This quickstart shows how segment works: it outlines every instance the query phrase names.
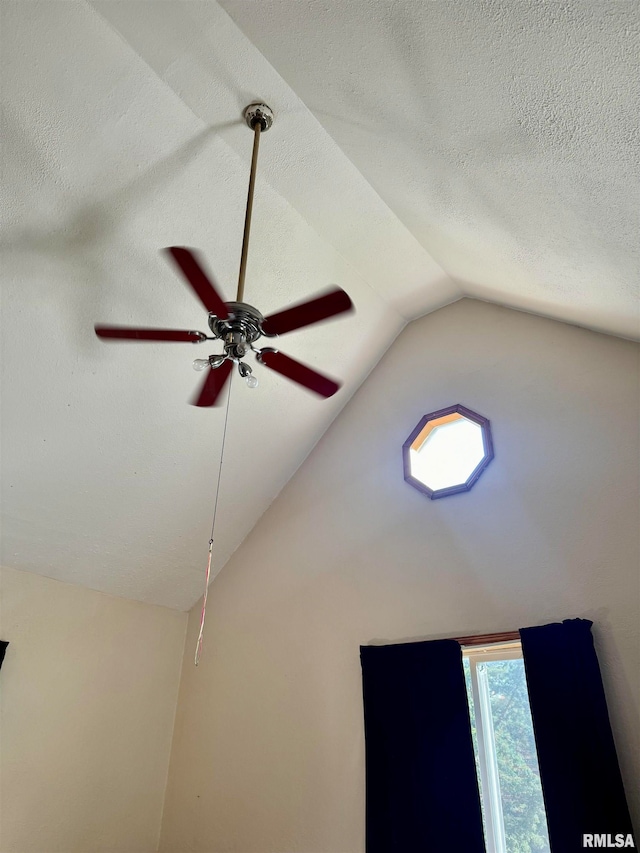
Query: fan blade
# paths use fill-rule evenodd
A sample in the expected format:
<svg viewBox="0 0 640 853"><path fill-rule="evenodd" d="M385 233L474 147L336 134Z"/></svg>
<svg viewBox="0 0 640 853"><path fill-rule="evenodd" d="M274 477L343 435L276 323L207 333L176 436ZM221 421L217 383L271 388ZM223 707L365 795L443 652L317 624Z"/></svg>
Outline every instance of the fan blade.
<svg viewBox="0 0 640 853"><path fill-rule="evenodd" d="M234 362L228 359L219 367L215 369L211 369L209 373L201 387L198 397L192 401L192 405L200 407L215 406L222 391L229 378Z"/></svg>
<svg viewBox="0 0 640 853"><path fill-rule="evenodd" d="M326 319L352 309L352 303L348 295L339 287L321 296L301 304L268 316L262 323L263 331L267 334L282 334Z"/></svg>
<svg viewBox="0 0 640 853"><path fill-rule="evenodd" d="M276 350L267 348L260 351L257 359L266 366L323 397L327 398L339 391L340 384L297 361Z"/></svg>
<svg viewBox="0 0 640 853"><path fill-rule="evenodd" d="M212 282L202 268L194 252L186 247L170 247L164 251L170 254L195 292L198 296L206 309L221 319L228 319L228 313L226 305Z"/></svg>
<svg viewBox="0 0 640 853"><path fill-rule="evenodd" d="M142 328L99 325L95 325L96 336L106 340L113 339L139 341L184 342L200 342L206 339L206 335L198 331L188 331L168 329Z"/></svg>

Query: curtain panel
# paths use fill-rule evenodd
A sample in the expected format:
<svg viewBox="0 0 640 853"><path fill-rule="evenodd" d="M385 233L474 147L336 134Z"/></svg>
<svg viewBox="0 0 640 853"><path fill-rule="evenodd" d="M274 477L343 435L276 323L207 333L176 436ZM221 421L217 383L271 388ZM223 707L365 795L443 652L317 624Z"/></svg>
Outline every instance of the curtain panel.
<svg viewBox="0 0 640 853"><path fill-rule="evenodd" d="M571 853L583 849L583 834L627 835L633 832L610 725L605 695L591 629L592 622L580 618L543 626L521 629L520 634L552 853Z"/></svg>
<svg viewBox="0 0 640 853"><path fill-rule="evenodd" d="M361 647L366 751L366 853L449 853L454 850L469 853L485 853L480 802L460 646L453 640Z"/></svg>

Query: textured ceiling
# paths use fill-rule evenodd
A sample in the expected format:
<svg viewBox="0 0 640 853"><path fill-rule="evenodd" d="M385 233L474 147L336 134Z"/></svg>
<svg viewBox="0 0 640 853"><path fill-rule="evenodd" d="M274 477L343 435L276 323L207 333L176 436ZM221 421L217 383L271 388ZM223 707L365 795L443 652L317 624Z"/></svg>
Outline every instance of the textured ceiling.
<svg viewBox="0 0 640 853"><path fill-rule="evenodd" d="M640 5L634 0L551 0L453 0L442 2L356 0L220 0L224 8L287 81L407 228L467 294L631 338L640 336L640 252Z"/></svg>
<svg viewBox="0 0 640 853"><path fill-rule="evenodd" d="M157 251L172 243L199 247L230 299L237 274L252 136L238 118L247 102L264 98L276 111L276 123L262 143L246 298L266 313L337 283L350 293L358 313L287 337L281 349L346 382L330 401L320 401L263 369L257 391L233 383L217 523L214 572L226 561L408 320L468 294L631 337L638 336L638 162L636 62L639 18L636 4L509 3L245 2L207 2L32 2L2 3L3 184L5 191L0 249L2 268L2 564L146 601L187 609L201 593L225 411L195 409L185 404L201 378L190 367L193 356L209 354L190 345L103 345L92 334L95 321L204 329L205 312Z"/></svg>

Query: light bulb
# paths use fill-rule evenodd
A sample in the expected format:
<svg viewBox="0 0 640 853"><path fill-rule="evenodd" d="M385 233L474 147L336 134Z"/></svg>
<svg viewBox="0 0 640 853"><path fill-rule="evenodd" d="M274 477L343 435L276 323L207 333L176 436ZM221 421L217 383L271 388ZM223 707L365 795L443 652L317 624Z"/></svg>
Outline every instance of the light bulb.
<svg viewBox="0 0 640 853"><path fill-rule="evenodd" d="M257 387L259 383L258 379L255 375L251 374L249 374L246 378L246 382L248 387L251 388L255 388Z"/></svg>
<svg viewBox="0 0 640 853"><path fill-rule="evenodd" d="M209 367L210 363L208 359L195 359L193 362L193 369L197 371L202 371Z"/></svg>

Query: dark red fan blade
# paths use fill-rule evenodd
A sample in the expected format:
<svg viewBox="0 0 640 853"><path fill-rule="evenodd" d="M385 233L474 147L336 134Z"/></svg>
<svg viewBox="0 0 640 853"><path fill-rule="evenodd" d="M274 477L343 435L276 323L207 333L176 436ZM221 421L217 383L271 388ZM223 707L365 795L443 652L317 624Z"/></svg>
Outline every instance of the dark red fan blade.
<svg viewBox="0 0 640 853"><path fill-rule="evenodd" d="M349 296L339 287L319 297L268 316L262 323L263 330L268 334L283 334L326 319L349 310L353 307Z"/></svg>
<svg viewBox="0 0 640 853"><path fill-rule="evenodd" d="M328 398L339 390L340 384L280 352L266 349L260 352L259 360L268 367L297 383L302 385L323 397Z"/></svg>
<svg viewBox="0 0 640 853"><path fill-rule="evenodd" d="M200 407L214 406L218 400L223 389L229 378L234 363L229 360L224 362L221 366L215 369L210 369L200 390L198 397L193 400L192 405Z"/></svg>
<svg viewBox="0 0 640 853"><path fill-rule="evenodd" d="M198 296L207 310L221 319L228 319L228 313L226 305L200 264L194 252L188 248L180 247L169 247L166 251L170 254L195 292Z"/></svg>
<svg viewBox="0 0 640 853"><path fill-rule="evenodd" d="M206 339L205 335L201 332L166 329L144 328L96 325L95 330L97 336L104 340L112 339L138 341L185 342L196 342Z"/></svg>

